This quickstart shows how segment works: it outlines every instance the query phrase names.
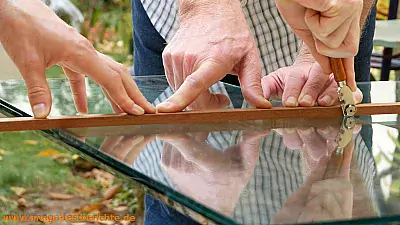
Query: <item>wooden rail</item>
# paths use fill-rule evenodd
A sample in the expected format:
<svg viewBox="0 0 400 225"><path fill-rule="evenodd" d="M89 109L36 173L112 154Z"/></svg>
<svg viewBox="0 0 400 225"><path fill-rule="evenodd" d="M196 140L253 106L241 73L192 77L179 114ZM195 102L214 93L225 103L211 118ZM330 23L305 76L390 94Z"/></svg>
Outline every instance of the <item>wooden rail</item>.
<svg viewBox="0 0 400 225"><path fill-rule="evenodd" d="M331 107L298 107L294 108L280 107L276 107L268 109L245 109L223 110L201 111L190 111L174 113L147 114L140 116L136 116L123 114L99 115L95 114L89 115L50 117L46 119L35 119L30 117L0 118L0 131L37 130L72 128L97 127L112 126L146 125L149 124L171 124L194 123L205 123L252 120L262 120L288 118L317 118L338 117L342 116L342 112L340 106L333 106ZM396 114L400 114L400 103L384 103L380 104L363 104L357 105L357 110L356 115Z"/></svg>

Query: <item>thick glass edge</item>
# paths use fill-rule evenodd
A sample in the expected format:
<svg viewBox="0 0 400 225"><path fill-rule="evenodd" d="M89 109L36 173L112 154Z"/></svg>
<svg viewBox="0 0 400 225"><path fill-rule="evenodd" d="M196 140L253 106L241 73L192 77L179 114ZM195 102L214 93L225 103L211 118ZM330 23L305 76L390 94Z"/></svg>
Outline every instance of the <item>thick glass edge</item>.
<svg viewBox="0 0 400 225"><path fill-rule="evenodd" d="M333 225L344 224L348 225L349 224L361 224L365 225L370 224L393 224L393 222L400 222L400 216L384 216L386 217L368 218L363 218L351 220L340 220L334 221L318 222L311 223L314 225L321 224L328 225L332 224ZM304 224L311 224L309 223L299 223L295 225Z"/></svg>
<svg viewBox="0 0 400 225"><path fill-rule="evenodd" d="M189 208L197 211L199 208L204 214L204 216L216 222L224 224L238 224L227 217L223 218L220 214L215 212L192 200L158 182L154 181L152 183L159 183L158 186L172 190L167 196L164 191L159 188L155 187L149 183L145 181L136 179L129 175L129 171L131 172L134 170L128 169L129 167L122 163L120 163L114 159L112 160L118 164L120 164L127 169L128 174L116 170L116 172L120 173L149 188L153 189L161 194L163 194L172 200ZM317 222L312 224L350 224L348 223L357 224L391 224L394 222L400 222L400 215L398 216L384 216L376 218L370 218L354 219L339 221L335 221ZM74 147L62 140L64 138L61 136L65 135L65 139L70 138L75 139L74 141L79 141L67 133L61 130L44 130L42 131L37 131L37 133L49 139L49 136L53 140L62 145L67 147L72 148L79 150L81 146L78 146L78 148ZM32 117L25 112L20 110L4 100L0 99L0 110L4 111L11 116L20 117ZM150 78L164 78L164 75L155 75ZM225 83L223 84L234 88L238 88L240 87ZM359 82L356 84L370 84L370 82ZM107 162L106 163L102 162L105 166L109 166ZM140 174L142 177L147 178L147 176ZM92 148L93 149L98 153L98 149ZM135 79L141 79L141 77L135 77ZM198 207L192 207L194 203ZM92 155L89 157L97 158ZM105 155L107 159L107 157L112 158L112 157ZM87 151L83 151L81 152L87 153ZM85 144L84 146L91 147ZM205 212L208 211L209 213Z"/></svg>

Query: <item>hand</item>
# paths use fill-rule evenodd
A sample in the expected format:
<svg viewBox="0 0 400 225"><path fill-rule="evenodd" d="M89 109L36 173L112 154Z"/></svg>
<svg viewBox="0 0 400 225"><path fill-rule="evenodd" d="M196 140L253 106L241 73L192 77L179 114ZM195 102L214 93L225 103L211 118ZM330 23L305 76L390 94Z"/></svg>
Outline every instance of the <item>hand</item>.
<svg viewBox="0 0 400 225"><path fill-rule="evenodd" d="M171 112L180 111L196 100L196 104L202 106L207 105L211 108L218 108L222 103L226 106L230 103L225 95L218 94L211 94L207 89L228 74L235 74L239 76L244 98L253 106L261 108L268 108L272 105L262 97L262 91L260 82L262 67L253 36L248 26L239 1L224 0L218 1L211 0L193 1L180 0L180 26L176 34L163 52L163 59L165 71L170 85L177 92L168 99L157 106L157 112Z"/></svg>
<svg viewBox="0 0 400 225"><path fill-rule="evenodd" d="M335 149L337 143L337 139L340 131L340 125L339 122L337 126L310 127L298 128L297 129L293 128L276 129L275 131L279 133L282 137L285 145L288 149L295 150L301 150L304 157L304 164L308 171L314 170L320 159L327 156L332 154ZM362 127L358 124L353 128L353 134L358 134Z"/></svg>
<svg viewBox="0 0 400 225"><path fill-rule="evenodd" d="M318 1L296 0L276 0L276 4L285 21L289 24L295 34L303 40L310 50L315 59L319 62L322 67L325 74L331 73L330 63L326 56L337 58L344 58L343 62L347 76L347 83L355 91L354 59L353 57L357 54L361 30L360 19L363 9L363 0L324 0Z"/></svg>
<svg viewBox="0 0 400 225"><path fill-rule="evenodd" d="M327 161L327 157L321 157L318 163L311 170L308 174L304 184L295 192L289 197L280 210L274 217L271 222L271 224L305 223L334 220L350 219L352 215L353 197L353 188L350 179L350 168L353 149L354 151L354 143L352 140L344 151L342 165L340 169L340 176L336 178L324 180L324 174L326 170Z"/></svg>
<svg viewBox="0 0 400 225"><path fill-rule="evenodd" d="M228 215L233 211L243 189L247 184L252 175L259 156L260 146L261 139L267 134L265 132L253 131L245 131L239 144L223 150L218 150L204 141L209 133L199 133L156 136L164 141L164 147L162 155L162 165L173 181L181 192L212 208Z"/></svg>
<svg viewBox="0 0 400 225"><path fill-rule="evenodd" d="M294 65L281 68L274 72L262 78L262 86L265 99L276 98L282 99L283 104L288 107L307 106L314 106L316 102L321 106L331 106L339 103L337 91L338 87L333 75L325 75L318 63L295 63ZM353 94L354 99L357 104L361 102L363 97L362 92L358 89Z"/></svg>
<svg viewBox="0 0 400 225"><path fill-rule="evenodd" d="M129 165L132 165L139 155L142 150L155 138L155 135L145 136L138 136L131 135L127 136L107 136L103 141L99 149L104 152L120 160Z"/></svg>
<svg viewBox="0 0 400 225"><path fill-rule="evenodd" d="M96 51L90 42L78 33L59 18L43 3L39 0L1 0L0 19L0 41L8 54L18 68L27 86L29 99L35 118L45 118L49 115L52 103L50 90L46 81L45 69L56 64L62 67L70 82L77 111L83 114L88 113L85 85L85 74L89 76L102 87L105 94L113 106L114 111L138 115L155 112L154 106L149 103L141 93L125 67L106 56Z"/></svg>
<svg viewBox="0 0 400 225"><path fill-rule="evenodd" d="M343 220L347 220L352 218L353 198L353 186L350 181L349 177L343 177L341 178L331 179L319 181L313 184L309 192L305 206L298 219L297 223L308 223L318 221Z"/></svg>

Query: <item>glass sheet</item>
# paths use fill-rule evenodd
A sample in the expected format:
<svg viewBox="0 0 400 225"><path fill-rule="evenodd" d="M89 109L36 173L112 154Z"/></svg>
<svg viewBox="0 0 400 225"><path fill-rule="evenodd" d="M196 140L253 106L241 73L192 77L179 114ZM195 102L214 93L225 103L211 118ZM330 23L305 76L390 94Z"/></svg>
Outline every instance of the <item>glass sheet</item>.
<svg viewBox="0 0 400 225"><path fill-rule="evenodd" d="M316 119L279 119L260 121L241 121L225 123L180 124L108 127L87 128L45 131L50 136L78 150L84 155L136 180L184 207L200 214L210 220L219 224L263 224L286 223L339 222L382 223L400 220L400 147L397 114L359 117L355 127L351 132L351 141L339 158L335 155L342 118ZM20 81L8 81L1 84L0 98L4 99L2 111L15 116L30 112L25 89ZM398 83L394 82L358 84L364 92L364 102L397 102ZM53 90L53 108L52 115L72 115L76 113L74 108L67 80L51 80L50 85ZM146 97L155 104L162 101L172 93L163 77L136 78L140 88ZM90 113L111 113L111 108L95 83L88 82L89 89L88 93ZM235 108L247 107L243 100L239 88L219 83L213 86L213 92L228 94ZM179 207L166 200L165 203L175 208Z"/></svg>

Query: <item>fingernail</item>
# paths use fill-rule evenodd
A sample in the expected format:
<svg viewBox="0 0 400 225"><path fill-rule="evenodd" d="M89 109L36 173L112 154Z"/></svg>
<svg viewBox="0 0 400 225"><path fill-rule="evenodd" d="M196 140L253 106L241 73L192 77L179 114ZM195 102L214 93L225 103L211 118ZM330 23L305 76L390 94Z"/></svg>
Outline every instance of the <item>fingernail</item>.
<svg viewBox="0 0 400 225"><path fill-rule="evenodd" d="M297 108L298 104L297 99L294 97L289 97L286 101L285 106L293 106L291 107L296 106Z"/></svg>
<svg viewBox="0 0 400 225"><path fill-rule="evenodd" d="M221 105L222 105L222 108L229 108L231 104L231 103L230 99L226 98L227 99L224 99Z"/></svg>
<svg viewBox="0 0 400 225"><path fill-rule="evenodd" d="M135 104L133 105L133 109L135 113L135 115L140 115L144 114L144 109L139 106Z"/></svg>
<svg viewBox="0 0 400 225"><path fill-rule="evenodd" d="M322 101L326 104L330 105L329 104L333 101L332 100L331 96L327 95L326 95L320 100Z"/></svg>
<svg viewBox="0 0 400 225"><path fill-rule="evenodd" d="M296 132L296 129L292 128L285 128L284 131L289 134L292 134Z"/></svg>
<svg viewBox="0 0 400 225"><path fill-rule="evenodd" d="M329 127L324 127L326 128L323 128L319 130L321 134L327 135L331 133L331 131Z"/></svg>
<svg viewBox="0 0 400 225"><path fill-rule="evenodd" d="M312 127L309 128L301 129L300 132L305 135L307 135L311 134L314 130L314 128Z"/></svg>
<svg viewBox="0 0 400 225"><path fill-rule="evenodd" d="M299 101L303 103L311 106L314 105L313 100L313 99L310 95L306 94L308 95L304 95L302 99Z"/></svg>
<svg viewBox="0 0 400 225"><path fill-rule="evenodd" d="M41 103L42 104L38 104L33 107L33 111L35 118L46 118L47 116L47 112L45 104Z"/></svg>
<svg viewBox="0 0 400 225"><path fill-rule="evenodd" d="M162 112L166 110L168 110L168 109L171 105L172 104L168 102L164 102L159 104L156 106L156 113L159 113L160 111Z"/></svg>
<svg viewBox="0 0 400 225"><path fill-rule="evenodd" d="M333 98L330 103L330 105L334 105L337 100L338 102L338 97L337 99Z"/></svg>

